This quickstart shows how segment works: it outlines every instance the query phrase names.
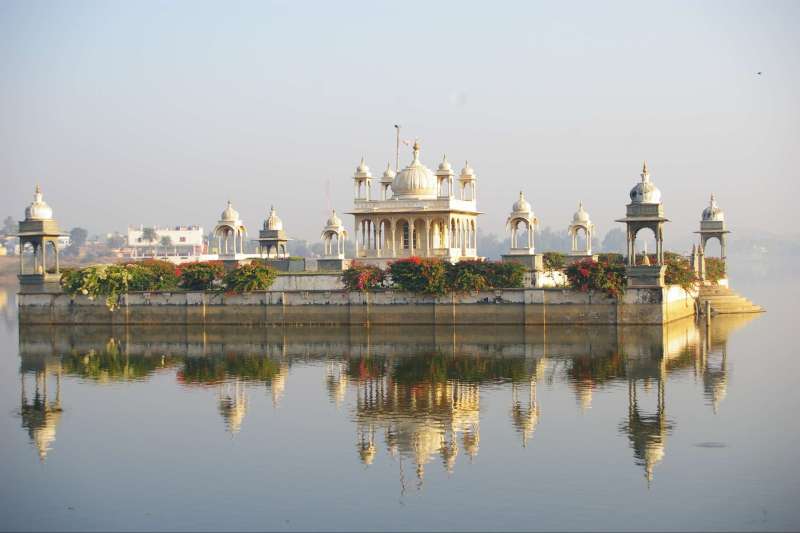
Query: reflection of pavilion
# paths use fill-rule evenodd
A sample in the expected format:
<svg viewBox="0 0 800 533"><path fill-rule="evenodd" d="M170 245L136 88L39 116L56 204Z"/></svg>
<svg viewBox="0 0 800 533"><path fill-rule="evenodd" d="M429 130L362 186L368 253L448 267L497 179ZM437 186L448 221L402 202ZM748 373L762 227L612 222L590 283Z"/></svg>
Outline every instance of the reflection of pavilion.
<svg viewBox="0 0 800 533"><path fill-rule="evenodd" d="M234 435L239 432L247 410L247 398L244 384L241 379L236 379L218 384L218 407L220 414L224 419L226 430Z"/></svg>
<svg viewBox="0 0 800 533"><path fill-rule="evenodd" d="M522 446L526 447L536 428L539 422L540 411L536 396L536 390L537 380L543 376L546 365L546 359L542 358L537 360L534 371L529 380L528 387L527 402L520 399L521 388L524 396L524 385L516 382L512 382L512 401L511 414L512 424L516 430L522 437Z"/></svg>
<svg viewBox="0 0 800 533"><path fill-rule="evenodd" d="M56 437L56 430L61 417L62 410L61 403L61 378L62 372L60 362L51 363L46 360L42 366L33 370L34 378L34 388L32 398L28 397L29 384L27 383L30 373L21 368L20 379L21 394L20 405L20 413L22 421L22 426L26 429L31 440L37 449L40 461L44 461ZM48 383L48 378L55 376L55 398L51 400L49 396Z"/></svg>
<svg viewBox="0 0 800 533"><path fill-rule="evenodd" d="M480 435L480 423L479 419L480 399L478 384L453 381L439 382L424 382L412 384L398 383L388 376L359 380L357 387L357 403L355 416L357 426L359 455L364 464L371 464L376 454L375 431L382 430L388 451L392 457L412 460L416 466L416 474L421 485L424 475L424 468L438 453L447 472L452 472L459 450L458 436L461 435L461 444L470 458L478 454Z"/></svg>

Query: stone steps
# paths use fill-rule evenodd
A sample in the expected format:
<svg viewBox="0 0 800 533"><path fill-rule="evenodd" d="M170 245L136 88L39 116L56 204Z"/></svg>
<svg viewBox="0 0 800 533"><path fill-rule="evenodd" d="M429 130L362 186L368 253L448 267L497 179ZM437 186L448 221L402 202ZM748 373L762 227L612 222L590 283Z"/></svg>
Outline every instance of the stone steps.
<svg viewBox="0 0 800 533"><path fill-rule="evenodd" d="M705 308L706 302L710 304L712 314L724 314L755 313L764 312L764 309L727 287L719 286L702 286L698 298L701 308Z"/></svg>

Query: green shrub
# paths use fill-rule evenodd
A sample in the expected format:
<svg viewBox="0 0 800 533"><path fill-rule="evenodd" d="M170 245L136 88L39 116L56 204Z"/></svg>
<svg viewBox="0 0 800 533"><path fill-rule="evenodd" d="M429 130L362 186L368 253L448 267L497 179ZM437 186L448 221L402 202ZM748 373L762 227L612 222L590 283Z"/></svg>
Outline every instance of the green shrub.
<svg viewBox="0 0 800 533"><path fill-rule="evenodd" d="M687 290L691 288L696 283L697 278L694 272L692 271L690 262L687 258L671 252L666 252L664 262L666 266L665 275L665 283L668 285L678 285Z"/></svg>
<svg viewBox="0 0 800 533"><path fill-rule="evenodd" d="M626 283L625 266L596 261L588 258L571 264L565 269L565 273L572 287L584 292L591 290L602 291L610 296L617 297L624 293Z"/></svg>
<svg viewBox="0 0 800 533"><path fill-rule="evenodd" d="M461 261L454 264L446 263L446 289L451 291L460 292L476 292L488 288L489 284L487 280L487 264L479 261L469 260L471 261Z"/></svg>
<svg viewBox="0 0 800 533"><path fill-rule="evenodd" d="M625 262L623 254L617 253L597 253L598 258L598 262L605 263L611 265L624 265Z"/></svg>
<svg viewBox="0 0 800 533"><path fill-rule="evenodd" d="M543 255L543 263L545 270L562 270L565 265L565 254L558 252L545 252Z"/></svg>
<svg viewBox="0 0 800 533"><path fill-rule="evenodd" d="M710 257L705 258L706 270L706 279L715 283L726 277L726 266L725 262L722 258Z"/></svg>
<svg viewBox="0 0 800 533"><path fill-rule="evenodd" d="M486 280L489 287L496 288L519 288L523 287L525 273L527 269L524 265L514 262L486 262Z"/></svg>
<svg viewBox="0 0 800 533"><path fill-rule="evenodd" d="M253 291L267 290L273 283L277 275L276 271L272 268L256 264L244 264L226 274L223 279L223 284L227 292L239 293Z"/></svg>
<svg viewBox="0 0 800 533"><path fill-rule="evenodd" d="M383 286L385 281L386 273L376 266L356 264L355 261L349 268L343 271L342 276L342 281L347 291L369 291Z"/></svg>
<svg viewBox="0 0 800 533"><path fill-rule="evenodd" d="M201 262L199 263L191 263L183 265L179 268L180 286L189 290L208 290L212 288L215 281L221 280L224 274L224 268L220 262Z"/></svg>
<svg viewBox="0 0 800 533"><path fill-rule="evenodd" d="M61 276L61 284L64 291L71 295L83 294L92 300L99 297L104 297L109 310L113 311L118 307L121 296L129 291L129 285L132 278L131 269L126 265L93 265L77 271L68 270Z"/></svg>

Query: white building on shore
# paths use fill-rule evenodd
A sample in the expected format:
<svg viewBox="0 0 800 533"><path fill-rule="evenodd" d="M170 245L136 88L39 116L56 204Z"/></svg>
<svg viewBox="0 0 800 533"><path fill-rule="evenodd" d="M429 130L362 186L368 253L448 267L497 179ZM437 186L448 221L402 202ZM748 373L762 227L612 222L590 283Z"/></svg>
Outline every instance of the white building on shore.
<svg viewBox="0 0 800 533"><path fill-rule="evenodd" d="M130 252L130 257L136 258L159 257L189 258L201 255L206 253L204 241L204 232L201 226L154 227L150 228L141 225L128 227L127 236L127 246Z"/></svg>

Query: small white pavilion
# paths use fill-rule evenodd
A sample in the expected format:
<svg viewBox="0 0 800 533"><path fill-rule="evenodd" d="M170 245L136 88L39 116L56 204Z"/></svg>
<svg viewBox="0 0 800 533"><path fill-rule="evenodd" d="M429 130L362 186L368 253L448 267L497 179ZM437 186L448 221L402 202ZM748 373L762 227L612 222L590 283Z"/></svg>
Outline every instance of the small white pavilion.
<svg viewBox="0 0 800 533"><path fill-rule="evenodd" d="M506 221L506 228L510 235L510 246L509 255L534 255L534 234L539 222L537 218L534 214L530 203L525 199L522 191L520 191L518 200L512 206L512 210ZM523 243L519 242L520 231L525 238Z"/></svg>
<svg viewBox="0 0 800 533"><path fill-rule="evenodd" d="M324 246L323 259L333 259L337 260L344 259L344 242L347 238L348 234L342 223L341 219L337 215L334 209L323 230L321 236Z"/></svg>
<svg viewBox="0 0 800 533"><path fill-rule="evenodd" d="M227 259L235 259L237 255L244 255L244 244L247 233L246 227L240 218L239 214L233 207L229 200L227 205L213 231L213 235L217 240L217 248L220 258Z"/></svg>
<svg viewBox="0 0 800 533"><path fill-rule="evenodd" d="M571 238L571 247L570 256L592 256L592 240L594 233L595 227L590 218L589 214L584 208L582 202L579 202L578 210L574 213L572 221L568 228L568 232ZM579 245L580 233L584 233L585 243L582 250Z"/></svg>
<svg viewBox="0 0 800 533"><path fill-rule="evenodd" d="M703 255L705 255L705 250L708 240L716 238L720 244L720 256L724 261L726 257L726 234L731 233L726 227L724 212L718 205L712 193L709 204L702 212L700 224L700 230L696 232L700 235L700 249Z"/></svg>

